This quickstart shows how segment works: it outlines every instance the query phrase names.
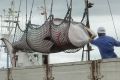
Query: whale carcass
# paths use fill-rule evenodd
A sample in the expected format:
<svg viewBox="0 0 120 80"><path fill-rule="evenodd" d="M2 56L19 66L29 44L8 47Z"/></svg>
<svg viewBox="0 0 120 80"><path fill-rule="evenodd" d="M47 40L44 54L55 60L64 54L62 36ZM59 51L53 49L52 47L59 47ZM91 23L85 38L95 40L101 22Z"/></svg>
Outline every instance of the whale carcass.
<svg viewBox="0 0 120 80"><path fill-rule="evenodd" d="M65 20L65 21L62 19L56 18L54 19L52 20L54 21L45 21L45 23L41 26L40 26L37 28L34 27L34 25L30 24L27 29L22 36L20 40L16 41L12 44L14 48L14 49L19 50L29 50L27 51L31 50L43 53L53 53L60 52L65 50L72 49L81 48L88 43L89 43L90 39L91 39L96 36L95 35L91 30L81 23L80 22L70 21L70 24L69 21Z"/></svg>

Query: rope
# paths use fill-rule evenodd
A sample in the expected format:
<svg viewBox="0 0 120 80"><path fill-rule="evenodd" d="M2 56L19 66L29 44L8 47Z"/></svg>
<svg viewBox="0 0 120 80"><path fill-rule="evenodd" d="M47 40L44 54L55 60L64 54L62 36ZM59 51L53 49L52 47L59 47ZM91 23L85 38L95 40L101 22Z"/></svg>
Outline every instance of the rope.
<svg viewBox="0 0 120 80"><path fill-rule="evenodd" d="M86 8L85 11L84 10L83 16L80 22L82 23L85 18L86 12Z"/></svg>
<svg viewBox="0 0 120 80"><path fill-rule="evenodd" d="M34 0L33 0L31 9L30 14L29 21L31 21L32 10L34 5Z"/></svg>
<svg viewBox="0 0 120 80"><path fill-rule="evenodd" d="M68 7L72 8L72 0L70 2L70 6Z"/></svg>
<svg viewBox="0 0 120 80"><path fill-rule="evenodd" d="M26 25L27 23L27 0L26 1Z"/></svg>
<svg viewBox="0 0 120 80"><path fill-rule="evenodd" d="M21 7L21 0L20 0L19 9L18 10L18 14L17 21L14 34L13 41L14 43L16 31L17 29L17 25L18 27L21 31L23 31L20 27L18 23L19 19L19 15Z"/></svg>
<svg viewBox="0 0 120 80"><path fill-rule="evenodd" d="M89 19L89 4L88 0L84 1L86 2L86 14L87 20L86 25L89 29L90 28Z"/></svg>
<svg viewBox="0 0 120 80"><path fill-rule="evenodd" d="M67 6L67 8L69 8L68 4L68 0L66 0Z"/></svg>
<svg viewBox="0 0 120 80"><path fill-rule="evenodd" d="M51 6L50 19L50 29L49 27L50 33L51 38L52 36L52 35L51 31L53 26L56 27L54 26L59 26L65 22L66 21L68 21L68 26L70 26L71 18L72 5L72 0L71 0L70 5L68 8L68 10L62 22L59 24L58 25L54 24L53 19L54 21L54 16L52 14L53 1L53 0L52 1ZM53 40L53 42L54 42L54 41Z"/></svg>
<svg viewBox="0 0 120 80"><path fill-rule="evenodd" d="M18 16L16 25L15 32L17 28L18 27L21 32L25 32L25 30L22 30L20 27L19 22L18 24L19 19L19 15L21 6L21 0L20 1L20 3L18 12ZM27 22L27 0L26 1L26 24ZM32 12L31 13L32 15Z"/></svg>
<svg viewBox="0 0 120 80"><path fill-rule="evenodd" d="M85 9L82 20L81 21L82 23L85 17L87 18L86 25L86 27L90 28L89 21L89 12L88 8L89 10L89 5L88 7L89 3L88 0L85 0ZM87 47L87 54L89 55L85 55L89 57L87 57L89 61L90 59L90 48L89 50L90 44L88 42ZM84 56L84 50L85 52L84 47L85 47L84 45L82 53L82 57L81 60L83 60ZM91 35L88 31L88 35L91 36Z"/></svg>
<svg viewBox="0 0 120 80"><path fill-rule="evenodd" d="M117 41L118 39L118 37L116 28L115 24L112 13L111 6L109 0L107 0L108 5L110 13L110 14L112 21L114 27L116 38L117 36Z"/></svg>
<svg viewBox="0 0 120 80"><path fill-rule="evenodd" d="M19 23L17 23L17 25L18 27L21 32L25 32L27 30L22 30L20 27Z"/></svg>
<svg viewBox="0 0 120 80"><path fill-rule="evenodd" d="M50 15L52 15L53 5L53 0L52 0L51 5Z"/></svg>
<svg viewBox="0 0 120 80"><path fill-rule="evenodd" d="M84 48L86 47L83 46L82 54L81 61L85 60L84 59L84 50L85 52Z"/></svg>
<svg viewBox="0 0 120 80"><path fill-rule="evenodd" d="M55 26L59 26L65 22L66 21L71 21L71 8L69 8L66 14L66 15L61 23L57 25L53 23L51 23Z"/></svg>
<svg viewBox="0 0 120 80"><path fill-rule="evenodd" d="M28 29L31 23L30 20L26 26L26 42L28 46L32 51L37 51L33 49L30 45L28 41Z"/></svg>
<svg viewBox="0 0 120 80"><path fill-rule="evenodd" d="M26 23L26 30L24 31L21 30L19 24L18 27L22 32L26 33L26 42L30 49L34 51L36 51L29 45L28 41L27 36L28 38L27 34L28 36L28 29L31 23L31 19L32 11L34 3L34 0L33 0L31 9L30 14L29 21L27 25ZM27 0L26 3L27 5ZM27 9L27 8L26 7L26 9ZM26 13L27 15L27 12ZM26 17L27 17L27 16L26 15Z"/></svg>
<svg viewBox="0 0 120 80"><path fill-rule="evenodd" d="M87 16L87 11L88 13L87 9L88 11L87 7L88 9L87 2L86 0L85 2L85 7L84 11L83 16L80 22L84 25L83 23L82 23L86 16Z"/></svg>
<svg viewBox="0 0 120 80"><path fill-rule="evenodd" d="M47 20L47 16L46 5L46 0L44 0L44 15L45 13L44 17L45 15L45 20Z"/></svg>
<svg viewBox="0 0 120 80"><path fill-rule="evenodd" d="M71 15L72 9L72 0L70 1L70 5L68 7L68 3L67 1L68 10L63 20L60 24L56 25L57 24L51 23L55 26L59 26L65 22L66 21L70 22L69 23L69 27L70 25L71 19L72 19Z"/></svg>
<svg viewBox="0 0 120 80"><path fill-rule="evenodd" d="M66 0L68 10L71 6L72 9L72 0L70 1L70 5L68 5L68 0Z"/></svg>
<svg viewBox="0 0 120 80"><path fill-rule="evenodd" d="M50 20L50 25L56 26L60 26L62 24L66 21L69 21L70 24L71 18L71 8L69 8L63 20L60 24L57 25L53 23L54 16L52 15L51 15L45 20L48 21ZM31 26L35 26L36 25L29 24L29 28L33 29L37 29L43 26L44 24L36 28L35 28Z"/></svg>
<svg viewBox="0 0 120 80"><path fill-rule="evenodd" d="M19 15L21 7L21 0L20 1L19 10L18 9L18 14L17 23L19 19Z"/></svg>
<svg viewBox="0 0 120 80"><path fill-rule="evenodd" d="M41 25L38 25L32 24L30 22L29 27L31 29L38 29L45 25L45 23ZM46 20L45 22L51 20L53 20L53 15L50 15ZM36 26L37 27L32 27L32 26Z"/></svg>

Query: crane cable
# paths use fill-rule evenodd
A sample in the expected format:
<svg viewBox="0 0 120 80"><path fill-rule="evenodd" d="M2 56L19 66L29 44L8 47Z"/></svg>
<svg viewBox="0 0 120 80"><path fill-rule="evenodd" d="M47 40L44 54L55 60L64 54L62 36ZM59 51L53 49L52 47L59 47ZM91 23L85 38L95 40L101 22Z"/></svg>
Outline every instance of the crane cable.
<svg viewBox="0 0 120 80"><path fill-rule="evenodd" d="M51 4L50 15L54 15L52 14L53 10L53 0L52 0Z"/></svg>
<svg viewBox="0 0 120 80"><path fill-rule="evenodd" d="M86 17L86 24L85 24L87 28L90 28L89 19L89 8L93 7L93 3L92 3L87 0L85 0L85 7L82 19L81 18L81 22L83 25L83 21ZM81 61L83 61L84 55L85 50L87 53L86 57L87 56L86 60L87 58L89 62L90 58L90 52L92 49L91 45L88 43L87 46L87 50L84 49L85 46L83 46L82 55ZM90 39L92 34L88 32L88 34L90 37Z"/></svg>
<svg viewBox="0 0 120 80"><path fill-rule="evenodd" d="M116 29L115 22L114 21L112 12L111 7L109 0L107 0L108 5L110 13L110 14L112 21L114 27L116 38L117 36L117 41L118 39L117 30Z"/></svg>
<svg viewBox="0 0 120 80"><path fill-rule="evenodd" d="M20 0L20 2L18 12L16 25L14 34L13 38L13 42L14 44L16 33L17 27L23 32L25 31L21 29L18 22L19 22L19 17L20 13L21 5L22 0Z"/></svg>
<svg viewBox="0 0 120 80"><path fill-rule="evenodd" d="M29 22L31 22L32 11L33 9L34 4L34 0L32 1L32 5L29 18Z"/></svg>
<svg viewBox="0 0 120 80"><path fill-rule="evenodd" d="M69 9L68 0L66 0L67 5L67 9L68 7Z"/></svg>
<svg viewBox="0 0 120 80"><path fill-rule="evenodd" d="M27 15L28 11L27 13L27 7L28 1L26 0L26 25L27 23L27 17L28 19Z"/></svg>

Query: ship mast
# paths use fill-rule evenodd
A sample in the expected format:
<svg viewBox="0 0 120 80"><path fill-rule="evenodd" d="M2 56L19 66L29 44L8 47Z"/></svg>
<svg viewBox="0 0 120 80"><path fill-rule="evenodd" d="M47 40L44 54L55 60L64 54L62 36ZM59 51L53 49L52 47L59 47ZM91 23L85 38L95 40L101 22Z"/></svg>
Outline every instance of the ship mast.
<svg viewBox="0 0 120 80"><path fill-rule="evenodd" d="M15 5L15 1L13 0L12 0L10 5L11 5L10 9L9 7L8 10L3 9L5 10L3 10L4 14L4 18L3 16L4 20L3 19L4 23L1 27L4 28L6 28L8 33L6 34L7 33L2 33L2 37L4 37L8 39L9 40L11 40L9 36L13 35L12 34L12 32L15 28L15 25L14 25L16 22L17 16L16 15L17 11L14 10ZM5 24L6 24L6 25L5 26Z"/></svg>
<svg viewBox="0 0 120 80"><path fill-rule="evenodd" d="M2 38L6 38L8 40L12 41L13 32L15 29L15 23L17 22L16 19L17 19L16 15L17 11L15 11L14 7L15 9L15 2L16 1L12 0L10 2L10 8L6 9L8 10L4 9L3 10L4 14L2 18L4 19L2 19L1 32L2 30L1 34ZM11 77L10 63L10 60L11 54L9 54L9 53L6 47L5 46L5 50L7 51L7 62L6 66L8 70L7 73L7 80L12 80Z"/></svg>

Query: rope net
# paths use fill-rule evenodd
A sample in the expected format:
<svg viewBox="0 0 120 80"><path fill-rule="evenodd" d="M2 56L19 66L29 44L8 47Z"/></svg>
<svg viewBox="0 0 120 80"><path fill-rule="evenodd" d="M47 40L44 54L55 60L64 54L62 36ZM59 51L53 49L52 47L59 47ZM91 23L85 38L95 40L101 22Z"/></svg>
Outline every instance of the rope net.
<svg viewBox="0 0 120 80"><path fill-rule="evenodd" d="M12 44L14 48L18 50L29 51L34 51L44 53L53 53L63 51L70 52L77 51L81 48L88 43L91 37L89 36L88 32L92 34L92 38L95 34L93 32L88 29L81 23L76 22L62 19L57 18L55 19L45 21L45 23L41 26L36 25L29 23L27 24L26 29L25 31L22 31L18 28L20 27L17 27L16 32L16 37L18 38L15 38L15 42L12 43L14 44Z"/></svg>

